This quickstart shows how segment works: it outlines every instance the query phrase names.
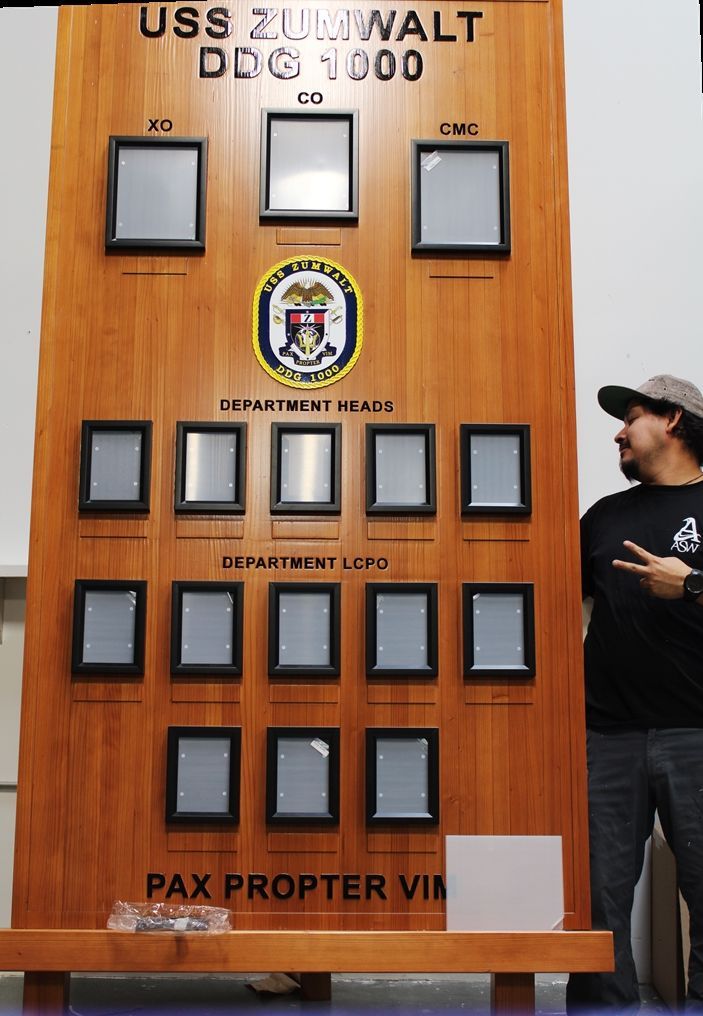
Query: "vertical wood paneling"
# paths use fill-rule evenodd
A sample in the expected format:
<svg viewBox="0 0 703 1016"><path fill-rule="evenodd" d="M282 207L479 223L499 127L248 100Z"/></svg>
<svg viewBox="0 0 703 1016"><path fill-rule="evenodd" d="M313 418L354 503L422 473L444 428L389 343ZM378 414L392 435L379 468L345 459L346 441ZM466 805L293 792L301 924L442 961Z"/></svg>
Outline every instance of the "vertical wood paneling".
<svg viewBox="0 0 703 1016"><path fill-rule="evenodd" d="M562 834L564 841L566 897L571 927L588 926L587 864L578 588L573 378L560 3L484 1L475 43L368 42L337 40L339 76L329 82L315 38L292 43L301 52L302 77L280 82L265 70L255 80L197 79L198 40L176 39L169 28L176 4L167 4L169 30L161 40L139 37L139 4L64 6L60 14L30 564L14 911L15 925L102 926L113 899L143 899L146 872L210 872L214 903L230 905L239 928L443 928L443 901L405 898L398 877L443 872L445 834ZM266 376L251 350L251 298L262 273L284 257L318 253L341 263L358 280L366 308L362 356L347 378L316 393L332 405L313 419L342 423L343 487L340 519L272 519L269 509L271 423L311 419L305 413L222 413L220 398L308 398ZM479 122L481 138L510 141L513 250L508 258L409 255L409 140L438 137L443 122ZM196 256L103 253L108 135L144 135L153 117L172 119L174 136L208 136L207 248ZM302 88L324 93L323 108L358 108L361 152L359 223L350 225L258 222L260 108L295 107ZM300 577L299 573L222 570L223 555L334 556L336 568L308 578L342 583L342 666L340 678L275 681L267 676L267 583ZM166 727L185 724L242 726L241 822L237 831L167 829L164 820ZM341 728L341 820L339 830L267 829L264 816L266 727L327 725ZM440 728L441 825L433 830L367 830L365 823L364 730L372 725ZM147 648L143 679L72 680L70 646L74 580L94 577L148 581ZM423 581L439 583L439 677L428 682L368 682L364 672L364 586L367 581ZM236 681L170 680L170 599L173 580L244 580L244 672ZM529 681L462 679L461 588L468 581L522 581L535 583L537 675ZM149 517L77 519L80 423L85 418L153 420L152 509ZM246 514L238 519L173 517L175 437L177 420L236 420L248 423ZM529 519L459 518L459 424L492 421L531 424L534 510ZM438 511L435 518L366 519L365 512L365 424L380 422L434 422L437 434ZM225 873L383 873L389 899L327 900L324 891L288 901L222 897ZM372 52L382 45L396 53L418 47L426 63L421 83L348 79L343 60L358 45ZM285 41L251 43L246 30L252 8L236 0L234 33L221 46L256 44L267 54ZM393 400L393 414L339 412L338 400ZM343 570L343 557L388 558L387 572ZM455 4L437 0L443 23L461 35ZM412 4L395 3L399 23ZM431 12L417 11L431 29Z"/></svg>

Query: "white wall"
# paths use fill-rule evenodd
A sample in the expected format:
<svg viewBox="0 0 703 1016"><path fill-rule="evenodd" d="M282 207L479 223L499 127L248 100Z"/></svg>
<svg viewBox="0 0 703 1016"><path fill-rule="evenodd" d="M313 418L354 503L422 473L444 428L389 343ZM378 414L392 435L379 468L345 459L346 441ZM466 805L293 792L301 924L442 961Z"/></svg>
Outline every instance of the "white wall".
<svg viewBox="0 0 703 1016"><path fill-rule="evenodd" d="M703 202L700 196L703 167L698 0L672 0L665 6L654 0L564 0L580 496L583 509L600 496L623 485L612 440L618 425L596 406L596 388L612 382L636 386L653 373L668 372L691 378L703 388L703 359L700 322L703 318ZM38 336L40 316L56 7L16 8L0 7L0 86L3 136L15 142L5 145L1 165L0 214L5 242L0 247L0 451L4 466L0 510L0 575L23 574L26 566ZM6 745L2 767L9 773L16 750L16 700L20 677L18 656L0 652L0 744ZM10 824L14 806L11 781L0 802L0 925L9 921L7 902L11 877ZM17 614L15 587L5 609L6 619Z"/></svg>
<svg viewBox="0 0 703 1016"><path fill-rule="evenodd" d="M596 390L606 383L636 387L655 373L670 373L691 379L703 388L702 322L703 318L703 124L701 116L700 10L697 0L671 0L665 5L652 0L565 0L565 39L580 495L583 510L599 497L627 484L617 469L617 455L612 440L618 424L597 407Z"/></svg>
<svg viewBox="0 0 703 1016"><path fill-rule="evenodd" d="M48 176L57 7L0 7L0 130L3 136L0 196L0 221L3 227L0 248L0 447L4 478L0 498L0 575L26 575L36 390Z"/></svg>

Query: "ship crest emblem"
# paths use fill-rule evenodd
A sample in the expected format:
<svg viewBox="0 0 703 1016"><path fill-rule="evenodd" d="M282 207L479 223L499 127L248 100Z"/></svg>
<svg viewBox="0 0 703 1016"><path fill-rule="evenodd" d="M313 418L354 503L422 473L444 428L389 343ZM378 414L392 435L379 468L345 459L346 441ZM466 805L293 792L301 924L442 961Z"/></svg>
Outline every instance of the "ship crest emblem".
<svg viewBox="0 0 703 1016"><path fill-rule="evenodd" d="M292 387L315 388L331 384L345 376L357 361L361 350L362 336L362 299L357 284L348 272L335 262L310 256L287 260L272 267L260 281L254 298L253 331L254 351L262 367L275 379Z"/></svg>

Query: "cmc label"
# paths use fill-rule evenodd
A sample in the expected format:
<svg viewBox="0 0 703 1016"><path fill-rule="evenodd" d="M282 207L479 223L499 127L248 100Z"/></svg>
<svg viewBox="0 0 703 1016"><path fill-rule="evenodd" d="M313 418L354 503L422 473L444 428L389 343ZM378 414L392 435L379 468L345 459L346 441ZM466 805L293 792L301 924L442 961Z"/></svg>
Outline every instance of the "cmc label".
<svg viewBox="0 0 703 1016"><path fill-rule="evenodd" d="M357 284L349 272L336 262L312 256L287 259L275 265L261 278L255 292L253 304L253 347L257 359L265 371L276 380L291 387L315 389L329 385L341 379L352 369L360 356L363 336L363 300Z"/></svg>

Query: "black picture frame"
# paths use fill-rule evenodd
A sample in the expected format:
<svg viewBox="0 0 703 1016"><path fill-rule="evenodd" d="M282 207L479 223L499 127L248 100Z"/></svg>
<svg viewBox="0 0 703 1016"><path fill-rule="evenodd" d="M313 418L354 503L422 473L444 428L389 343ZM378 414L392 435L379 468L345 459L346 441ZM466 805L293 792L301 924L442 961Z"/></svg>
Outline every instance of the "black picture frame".
<svg viewBox="0 0 703 1016"><path fill-rule="evenodd" d="M340 640L341 588L340 583L294 582L278 582L269 584L268 669L270 677L335 677L340 675L341 644ZM329 658L328 663L294 662L282 662L281 629L282 597L308 596L312 594L327 599L329 624L327 634L327 642L322 645L322 649L328 648ZM302 619L298 617L294 632L304 635Z"/></svg>
<svg viewBox="0 0 703 1016"><path fill-rule="evenodd" d="M436 677L438 673L438 587L436 583L421 583L407 582L397 583L367 583L366 588L366 675L371 678L381 677L399 679ZM407 635L392 630L392 618L385 629L379 621L379 611L385 610L381 601L385 597L403 597L424 599L426 619L424 639L417 648L418 652L426 654L427 664L419 666L403 662L389 663L393 658L393 646L380 645L380 639L390 638L394 640L396 655L409 656L413 651L412 637L419 632L417 619L409 615Z"/></svg>
<svg viewBox="0 0 703 1016"><path fill-rule="evenodd" d="M150 509L150 489L152 434L152 422L143 420L82 420L78 506L80 512L111 512L148 513ZM117 497L118 487L117 481L122 474L122 484L130 484L136 488L136 497ZM138 434L138 445L129 440L131 434ZM105 434L108 444L95 444ZM102 451L102 458L99 462L96 457ZM98 496L107 490L109 496ZM124 478L125 466L129 476Z"/></svg>
<svg viewBox="0 0 703 1016"><path fill-rule="evenodd" d="M366 823L370 826L433 826L439 824L440 812L439 775L439 728L414 728L380 727L366 729ZM412 771L413 753L417 743L419 754L417 761L425 764L425 773L420 775L420 784L426 787L422 794L427 807L422 811L416 811L400 803L393 804L392 799L385 798L383 807L379 806L379 795L391 794L396 791L400 797L409 795L407 787L398 786L398 782L407 782ZM388 745L398 742L397 749L393 753L396 757L390 759L380 758L379 747L385 751L384 741ZM386 773L380 770L379 761L386 763ZM426 759L421 755L426 746Z"/></svg>
<svg viewBox="0 0 703 1016"><path fill-rule="evenodd" d="M214 824L228 826L239 823L240 799L241 727L183 726L168 727L167 743L166 799L165 816L168 824ZM227 747L218 775L219 787L213 779L209 792L202 785L202 778L195 790L190 790L185 783L183 740L202 741L222 741ZM201 758L194 757L192 768L202 770L207 767L207 756L201 751ZM226 802L222 810L207 807L208 800L226 796ZM194 808L186 807L194 797L202 807ZM186 797L183 808L179 808L179 801Z"/></svg>
<svg viewBox="0 0 703 1016"><path fill-rule="evenodd" d="M471 582L462 584L463 643L463 672L465 678L533 678L536 672L534 602L534 588L532 583L514 583L506 582L484 583ZM496 662L495 658L499 651L498 640L491 629L496 622L489 617L481 622L482 630L477 632L475 596L518 598L520 605L507 604L510 610L514 609L521 621L513 622L513 641L506 650L505 663ZM481 638L482 646L475 645L477 637ZM521 639L514 647L515 638Z"/></svg>
<svg viewBox="0 0 703 1016"><path fill-rule="evenodd" d="M177 425L174 511L178 514L244 514L246 509L247 424L243 422L234 423L191 421L178 421ZM227 470L226 485L232 488L232 496L230 500L221 496L224 491L213 491L212 499L190 495L190 478L188 445L191 435L202 435L221 440L229 434L235 438L232 448L223 447L222 452L237 456L233 467Z"/></svg>
<svg viewBox="0 0 703 1016"><path fill-rule="evenodd" d="M303 423L273 423L271 431L271 486L270 509L272 514L341 514L341 452L342 430L341 423L325 424ZM284 446L286 437L293 439L296 435L328 436L330 464L327 470L323 462L318 470L323 481L328 487L330 492L327 500L314 496L314 491L309 499L294 496L298 491L294 491L292 496L286 492L286 479L284 474L287 467L284 461L288 450Z"/></svg>
<svg viewBox="0 0 703 1016"><path fill-rule="evenodd" d="M213 582L177 581L172 583L171 650L171 676L198 675L206 680L215 677L238 676L242 674L243 645L243 614L244 582ZM195 605L185 606L184 597L196 595L227 597L231 603L226 609L232 616L219 621L215 615L212 621L205 620L205 633L208 637L210 661L197 660L197 651L192 648L190 642L184 646L184 639L191 627L184 620L184 613ZM218 652L217 639L226 626L230 640L223 648L224 652ZM222 659L218 660L211 659L219 655Z"/></svg>
<svg viewBox="0 0 703 1016"><path fill-rule="evenodd" d="M183 252L205 250L205 240L207 157L208 142L206 137L171 137L109 136L105 244L106 251L133 248L162 251L175 250ZM192 192L189 196L190 207L186 219L194 218L182 230L170 229L173 235L165 236L167 230L159 229L157 223L140 229L126 225L118 216L128 210L127 195L130 188L138 192L140 201L159 211L159 202L166 202L173 193L176 176L173 157L170 168L164 156L170 151L184 166L188 151L192 153ZM128 153L141 153L152 157L152 172L143 167L140 180L134 170L133 178L128 176ZM159 172L154 172L153 158L157 154L163 164Z"/></svg>
<svg viewBox="0 0 703 1016"><path fill-rule="evenodd" d="M366 424L366 513L372 515L435 515L437 508L436 485L436 448L435 425L431 423L395 424ZM388 438L412 437L418 435L422 438L424 467L411 472L406 466L398 471L408 485L424 492L422 501L417 496L393 499L380 489L386 486L379 462L380 456L384 450L379 444L389 445Z"/></svg>
<svg viewBox="0 0 703 1016"><path fill-rule="evenodd" d="M507 255L511 250L509 162L509 146L507 141L415 139L411 143L411 249L413 253L435 252ZM461 220L475 211L475 216L486 217L489 204L485 194L477 194L475 205L471 203L466 192L461 192L456 176L458 154L468 159L472 154L477 157L473 160L477 168L484 154L494 155L498 162L488 167L496 176L496 191L494 196L497 207L496 221L489 225L485 222L471 227L482 239L460 239L457 235L463 226L466 232L469 227ZM448 224L444 230L445 239L441 238L442 230L438 227L439 238L433 236L431 226L426 220L430 214L432 204L442 199L453 202L444 213ZM430 192L428 181L430 172L435 172ZM487 241L488 233L496 240Z"/></svg>
<svg viewBox="0 0 703 1016"><path fill-rule="evenodd" d="M498 515L530 515L532 510L531 475L530 426L525 424L460 424L461 501L462 516L493 514ZM503 489L513 486L519 488L513 504L506 500L483 498L479 493L485 479L485 466L477 469L474 464L478 449L472 446L476 438L476 445L483 438L494 438L508 442L512 438L517 446L511 450L518 459L517 467L506 462L500 484Z"/></svg>
<svg viewBox="0 0 703 1016"><path fill-rule="evenodd" d="M359 212L359 177L358 110L335 109L305 112L297 109L269 108L261 110L260 197L259 218L323 220L357 220ZM300 165L292 165L291 160L292 152L288 154L287 164L300 176L300 172L315 173L308 154L313 151L321 152L322 127L338 126L343 133L346 126L348 141L347 158L342 160L343 172L346 167L346 185L339 186L337 195L324 206L308 206L301 200L285 200L291 193L275 195L278 162L283 157L274 150L284 141L276 142L282 128L290 142L291 131L298 127L302 136L308 128L307 153L300 152ZM306 190L319 198L324 192L321 179L309 179ZM339 145L339 137L333 147Z"/></svg>
<svg viewBox="0 0 703 1016"><path fill-rule="evenodd" d="M144 670L147 582L142 580L113 580L79 579L75 581L71 670L73 674L143 676ZM105 644L108 640L104 633L104 619L86 617L100 604L92 594L114 594L112 610L122 637L133 639L124 646L129 652L108 649ZM86 637L91 638L91 642L86 645ZM98 640L102 637L103 649ZM121 655L128 659L116 659ZM109 658L110 651L114 657ZM104 653L107 658L101 658Z"/></svg>
<svg viewBox="0 0 703 1016"><path fill-rule="evenodd" d="M267 729L266 800L266 823L273 825L339 825L340 776L340 728L326 727L272 727ZM321 775L326 790L320 792L324 797L327 806L323 811L294 806L286 810L281 799L287 793L291 791L300 796L305 788L309 789L311 780L319 780ZM290 761L290 779L283 780L281 776L281 746L281 741L298 742L294 756ZM326 783L324 770L319 774L309 771L316 760L314 754L310 756L310 763L305 761L303 750L306 746L327 760L326 773Z"/></svg>

